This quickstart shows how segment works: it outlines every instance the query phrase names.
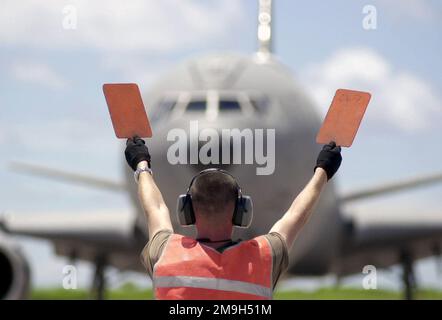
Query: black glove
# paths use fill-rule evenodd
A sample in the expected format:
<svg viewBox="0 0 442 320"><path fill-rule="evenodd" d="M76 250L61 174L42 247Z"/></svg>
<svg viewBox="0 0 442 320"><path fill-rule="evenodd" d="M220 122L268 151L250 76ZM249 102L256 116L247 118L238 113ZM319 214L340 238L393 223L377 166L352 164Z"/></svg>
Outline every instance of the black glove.
<svg viewBox="0 0 442 320"><path fill-rule="evenodd" d="M127 162L130 167L135 171L139 162L144 161L148 161L148 166L150 169L150 160L151 160L149 152L147 146L145 145L145 141L137 136L133 138L128 139L126 143L125 156Z"/></svg>
<svg viewBox="0 0 442 320"><path fill-rule="evenodd" d="M333 141L323 147L318 156L316 165L314 170L319 167L326 171L328 180L330 180L337 171L342 161L341 148Z"/></svg>

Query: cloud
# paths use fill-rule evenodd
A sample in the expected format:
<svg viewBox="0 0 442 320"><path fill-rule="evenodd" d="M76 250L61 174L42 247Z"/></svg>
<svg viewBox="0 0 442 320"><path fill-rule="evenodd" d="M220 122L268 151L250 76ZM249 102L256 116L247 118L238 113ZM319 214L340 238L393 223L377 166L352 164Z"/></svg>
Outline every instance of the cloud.
<svg viewBox="0 0 442 320"><path fill-rule="evenodd" d="M15 62L10 68L10 72L13 78L23 82L45 86L56 89L65 87L67 83L65 79L59 75L47 65L42 63L32 62Z"/></svg>
<svg viewBox="0 0 442 320"><path fill-rule="evenodd" d="M65 2L54 0L41 1L37 0L16 1L12 0L4 0L0 13L0 42L4 45L18 45L35 48L54 49L69 49L73 48L123 51L140 50L152 52L164 52L197 45L203 42L211 41L216 42L230 34L226 30L233 30L243 21L241 4L234 0L201 2L184 0L167 0L157 1L136 0L126 1L114 0L98 1L76 0ZM67 20L77 22L75 29L64 29ZM77 18L72 19L73 15Z"/></svg>
<svg viewBox="0 0 442 320"><path fill-rule="evenodd" d="M375 51L369 48L357 47L351 47L338 50L323 62L306 67L302 72L302 77L308 90L321 108L321 112L325 115L336 88L346 88L372 92L372 99L366 116L379 126L384 128L391 127L406 132L422 131L430 127L439 125L442 105L442 99L433 89L430 84L407 71L397 70L383 57ZM437 122L436 116L440 118Z"/></svg>
<svg viewBox="0 0 442 320"><path fill-rule="evenodd" d="M126 80L129 82L135 82L141 84L143 88L147 88L158 79L159 76L171 67L171 61L166 58L156 58L152 60L148 59L143 55L132 54L128 52L126 53L112 53L104 55L99 63L99 67L106 71L117 72L122 80Z"/></svg>

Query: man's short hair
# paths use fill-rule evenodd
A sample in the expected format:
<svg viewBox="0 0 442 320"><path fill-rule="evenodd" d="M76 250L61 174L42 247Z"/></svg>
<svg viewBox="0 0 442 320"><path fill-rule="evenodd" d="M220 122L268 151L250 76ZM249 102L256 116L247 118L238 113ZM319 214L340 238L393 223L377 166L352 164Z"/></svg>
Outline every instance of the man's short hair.
<svg viewBox="0 0 442 320"><path fill-rule="evenodd" d="M224 173L215 171L215 172L206 173L196 178L190 190L193 206L197 206L201 215L209 217L219 216L221 214L225 213L226 209L230 207L230 204L235 203L238 196L238 187L234 178Z"/></svg>

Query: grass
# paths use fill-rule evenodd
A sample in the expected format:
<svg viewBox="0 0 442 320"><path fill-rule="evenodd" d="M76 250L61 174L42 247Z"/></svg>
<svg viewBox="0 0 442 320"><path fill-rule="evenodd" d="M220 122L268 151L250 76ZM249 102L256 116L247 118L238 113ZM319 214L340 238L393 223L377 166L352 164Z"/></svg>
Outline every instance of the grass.
<svg viewBox="0 0 442 320"><path fill-rule="evenodd" d="M403 295L402 292L383 290L367 290L348 288L323 288L313 291L279 291L275 293L274 299L297 300L309 299L330 300L375 299L377 300L388 299L401 299ZM50 289L34 289L31 294L31 299L43 300L52 299L56 300L71 299L89 299L90 297L88 290L66 290L62 288L52 288ZM106 291L106 295L107 299L125 300L125 299L136 300L144 300L153 298L152 290L148 289L141 289L132 284L125 284L119 288ZM442 291L430 289L421 289L416 292L416 299L433 299L442 300Z"/></svg>
<svg viewBox="0 0 442 320"><path fill-rule="evenodd" d="M403 298L403 293L398 291L380 290L368 290L348 288L322 288L311 292L299 291L295 291L275 292L275 299L295 299L299 300L303 299L324 300L368 300L394 300ZM441 300L442 298L442 292L431 289L422 289L415 292L415 299L434 300L432 299Z"/></svg>

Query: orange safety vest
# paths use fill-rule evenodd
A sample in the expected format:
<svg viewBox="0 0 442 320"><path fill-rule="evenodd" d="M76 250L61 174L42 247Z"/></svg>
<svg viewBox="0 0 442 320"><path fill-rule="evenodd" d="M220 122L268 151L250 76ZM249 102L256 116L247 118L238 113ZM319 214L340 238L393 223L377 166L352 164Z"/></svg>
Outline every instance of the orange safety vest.
<svg viewBox="0 0 442 320"><path fill-rule="evenodd" d="M241 242L226 249L221 253L211 247L202 244L192 238L176 234L172 234L169 239L160 258L153 268L153 285L156 299L199 299L203 300L236 299L248 300L272 299L272 250L268 241L263 235L253 239Z"/></svg>

